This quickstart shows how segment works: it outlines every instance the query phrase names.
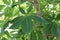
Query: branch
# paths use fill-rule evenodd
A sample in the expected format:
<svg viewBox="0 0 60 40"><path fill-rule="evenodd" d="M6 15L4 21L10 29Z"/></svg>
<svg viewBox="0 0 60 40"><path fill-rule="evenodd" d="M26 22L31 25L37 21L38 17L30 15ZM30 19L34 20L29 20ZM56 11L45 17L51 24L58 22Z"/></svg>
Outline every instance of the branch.
<svg viewBox="0 0 60 40"><path fill-rule="evenodd" d="M39 0L34 0L34 4L33 2L35 8L37 12L37 15L40 16L40 7L38 1Z"/></svg>

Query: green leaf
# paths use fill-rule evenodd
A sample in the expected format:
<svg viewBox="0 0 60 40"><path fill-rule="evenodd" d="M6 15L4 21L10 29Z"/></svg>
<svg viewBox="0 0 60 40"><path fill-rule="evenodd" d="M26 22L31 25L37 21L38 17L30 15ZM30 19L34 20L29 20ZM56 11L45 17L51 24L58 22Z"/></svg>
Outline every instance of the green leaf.
<svg viewBox="0 0 60 40"><path fill-rule="evenodd" d="M25 14L25 12L23 8L21 7L19 7L19 11L23 14Z"/></svg>
<svg viewBox="0 0 60 40"><path fill-rule="evenodd" d="M4 5L0 5L0 11L3 9Z"/></svg>
<svg viewBox="0 0 60 40"><path fill-rule="evenodd" d="M14 3L16 4L12 4L12 8L13 8L18 4Z"/></svg>
<svg viewBox="0 0 60 40"><path fill-rule="evenodd" d="M19 2L23 3L27 1L28 0L22 0Z"/></svg>
<svg viewBox="0 0 60 40"><path fill-rule="evenodd" d="M15 3L15 0L12 0L13 3Z"/></svg>
<svg viewBox="0 0 60 40"><path fill-rule="evenodd" d="M14 1L16 0L12 0L12 8L16 6L17 4L18 3Z"/></svg>
<svg viewBox="0 0 60 40"><path fill-rule="evenodd" d="M21 25L22 27L22 31L28 34L29 33L32 31L33 27L32 19L30 17L26 17L21 24L23 25Z"/></svg>
<svg viewBox="0 0 60 40"><path fill-rule="evenodd" d="M4 31L6 32L4 34L8 36L6 37L10 37L10 35L8 31Z"/></svg>
<svg viewBox="0 0 60 40"><path fill-rule="evenodd" d="M53 23L52 23L48 24L48 25L44 27L44 33L48 35L48 34L52 34L57 37L60 36L60 30L59 32L60 29L58 25L59 24Z"/></svg>
<svg viewBox="0 0 60 40"><path fill-rule="evenodd" d="M58 14L56 18L56 20L60 20L60 14Z"/></svg>
<svg viewBox="0 0 60 40"><path fill-rule="evenodd" d="M32 16L33 20L37 21L38 23L42 23L43 24L48 23L43 17L33 16L33 18Z"/></svg>
<svg viewBox="0 0 60 40"><path fill-rule="evenodd" d="M13 24L10 28L15 29L13 28L18 28L20 24L22 27L22 31L26 33L28 33L33 29L33 25L32 21L30 17L17 17L10 22Z"/></svg>
<svg viewBox="0 0 60 40"><path fill-rule="evenodd" d="M31 4L28 9L27 12L28 13L33 9L32 4Z"/></svg>
<svg viewBox="0 0 60 40"><path fill-rule="evenodd" d="M3 1L5 4L10 5L11 1L12 0L3 0Z"/></svg>
<svg viewBox="0 0 60 40"><path fill-rule="evenodd" d="M4 9L4 13L5 17L11 17L12 15L12 8L11 7L7 7Z"/></svg>
<svg viewBox="0 0 60 40"><path fill-rule="evenodd" d="M15 16L19 15L19 12L18 8L13 8L12 12L13 11L12 13L14 17ZM18 14L17 15L17 13L18 13Z"/></svg>
<svg viewBox="0 0 60 40"><path fill-rule="evenodd" d="M44 28L43 29L45 34L51 34L52 24L53 23L45 25L44 24Z"/></svg>
<svg viewBox="0 0 60 40"><path fill-rule="evenodd" d="M60 35L60 30L59 26L55 23L53 24L52 25L52 30L51 30L53 35L57 37L59 37Z"/></svg>
<svg viewBox="0 0 60 40"><path fill-rule="evenodd" d="M30 35L30 40L37 40L36 32L32 31Z"/></svg>
<svg viewBox="0 0 60 40"><path fill-rule="evenodd" d="M24 17L20 16L18 17L17 17L11 21L12 25L10 28L11 29L17 29L20 25L23 19L23 18Z"/></svg>
<svg viewBox="0 0 60 40"><path fill-rule="evenodd" d="M0 40L6 40L8 39L4 37Z"/></svg>
<svg viewBox="0 0 60 40"><path fill-rule="evenodd" d="M2 28L1 32L2 34L6 31L5 30L8 26L10 22L11 21L9 21L5 23Z"/></svg>

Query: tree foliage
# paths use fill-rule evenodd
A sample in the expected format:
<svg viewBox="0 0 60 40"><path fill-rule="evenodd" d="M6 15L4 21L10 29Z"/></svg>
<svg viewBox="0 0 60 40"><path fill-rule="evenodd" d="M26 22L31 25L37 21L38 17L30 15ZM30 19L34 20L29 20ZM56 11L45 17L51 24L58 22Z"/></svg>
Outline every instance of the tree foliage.
<svg viewBox="0 0 60 40"><path fill-rule="evenodd" d="M0 0L2 1L0 5L0 40L60 40L60 0Z"/></svg>

